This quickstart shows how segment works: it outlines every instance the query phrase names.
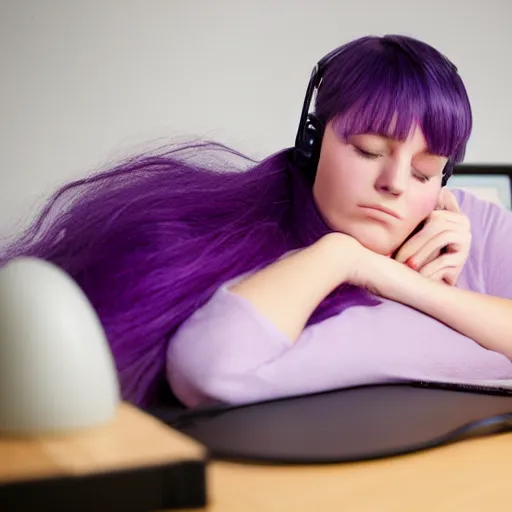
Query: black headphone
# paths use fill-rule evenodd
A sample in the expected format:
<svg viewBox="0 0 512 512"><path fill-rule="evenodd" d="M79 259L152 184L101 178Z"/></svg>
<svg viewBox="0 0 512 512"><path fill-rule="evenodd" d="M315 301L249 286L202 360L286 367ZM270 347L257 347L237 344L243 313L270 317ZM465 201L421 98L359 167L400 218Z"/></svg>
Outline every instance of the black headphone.
<svg viewBox="0 0 512 512"><path fill-rule="evenodd" d="M301 167L311 180L314 180L319 158L322 138L325 127L322 122L315 113L310 112L311 104L313 96L318 90L327 67L330 62L344 52L345 47L341 47L334 50L322 58L315 66L311 74L304 101L294 147L294 159L297 165ZM442 186L446 185L448 180L454 171L454 165L450 159L443 170ZM453 64L451 65L457 70Z"/></svg>
<svg viewBox="0 0 512 512"><path fill-rule="evenodd" d="M297 164L304 169L312 180L316 172L324 129L323 123L315 113L309 113L313 96L317 91L322 80L326 67L332 60L343 52L344 48L341 47L324 56L313 68L303 104L299 125L295 141L294 154L294 159Z"/></svg>

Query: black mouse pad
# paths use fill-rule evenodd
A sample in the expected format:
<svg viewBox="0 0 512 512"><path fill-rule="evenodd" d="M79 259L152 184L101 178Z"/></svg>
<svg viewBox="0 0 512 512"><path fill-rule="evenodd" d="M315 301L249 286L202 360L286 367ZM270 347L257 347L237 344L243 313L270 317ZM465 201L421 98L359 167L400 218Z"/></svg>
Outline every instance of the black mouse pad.
<svg viewBox="0 0 512 512"><path fill-rule="evenodd" d="M215 407L204 410L190 410L175 417L167 417L163 409L155 414L177 429L204 444L210 450L212 458L251 462L289 464L329 463L366 460L413 452L472 437L500 433L512 428L512 394L509 390L491 389L451 385L417 383L368 386L347 389L235 407Z"/></svg>

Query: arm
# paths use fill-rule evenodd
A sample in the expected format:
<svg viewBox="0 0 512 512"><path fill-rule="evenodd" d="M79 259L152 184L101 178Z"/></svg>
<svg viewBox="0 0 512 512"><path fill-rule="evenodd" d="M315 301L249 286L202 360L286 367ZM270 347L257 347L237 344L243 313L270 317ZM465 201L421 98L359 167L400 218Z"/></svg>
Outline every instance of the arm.
<svg viewBox="0 0 512 512"><path fill-rule="evenodd" d="M374 263L367 268L370 272L366 279L370 287L374 286L384 296L412 307L442 322L486 348L502 354L512 360L512 212L494 204L481 200L472 194L458 190L453 191L462 211L469 217L473 239L465 271L465 286L457 288L427 279L394 260L385 261L369 256Z"/></svg>
<svg viewBox="0 0 512 512"><path fill-rule="evenodd" d="M325 297L348 278L349 271L359 251L364 249L354 238L338 233L330 233L310 246L273 263L230 288L231 292L247 300L264 317L293 342L298 339L312 313Z"/></svg>
<svg viewBox="0 0 512 512"><path fill-rule="evenodd" d="M511 374L510 363L502 354L486 350L465 336L424 314L395 302L385 302L377 307L353 307L320 323L305 328L294 345L265 317L257 312L249 301L221 287L208 303L196 311L172 337L167 356L167 377L176 396L189 407L218 402L238 404L311 393L350 386L379 382L419 380L454 381L478 384L482 379L503 378ZM394 264L395 276L400 280L408 279L411 290L418 285L418 279L426 279L404 266L383 257L378 262L385 265L381 269L389 272L388 264Z"/></svg>
<svg viewBox="0 0 512 512"><path fill-rule="evenodd" d="M345 279L363 247L351 237L337 233L327 235L314 244L273 263L236 284L222 286L207 303L192 314L173 335L168 347L166 368L167 378L176 396L189 407L218 400L229 403L239 403L259 400L276 396L317 391L331 387L340 381L339 357L329 359L332 372L316 371L319 363L313 355L304 353L305 345L316 354L325 352L322 343L332 347L333 332L329 333L324 329L335 329L336 337L349 338L355 334L351 328L347 337L338 327L327 322L309 330L306 337L303 329L311 313L325 296ZM314 369L312 378L304 379L303 374L309 363ZM281 357L291 353L294 348L294 357ZM337 344L338 349L345 352L342 344ZM294 344L299 338L302 343Z"/></svg>
<svg viewBox="0 0 512 512"><path fill-rule="evenodd" d="M373 262L368 268L366 285L380 295L414 308L442 322L486 348L502 354L512 360L512 300L454 287L427 279L404 265L393 260L374 255Z"/></svg>

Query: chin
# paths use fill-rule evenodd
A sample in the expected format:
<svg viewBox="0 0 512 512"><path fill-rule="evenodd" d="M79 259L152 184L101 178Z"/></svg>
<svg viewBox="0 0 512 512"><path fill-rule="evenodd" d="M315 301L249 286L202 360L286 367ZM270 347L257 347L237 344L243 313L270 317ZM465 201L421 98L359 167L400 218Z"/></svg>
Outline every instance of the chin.
<svg viewBox="0 0 512 512"><path fill-rule="evenodd" d="M373 252L379 254L386 256L390 256L394 253L395 249L394 247L384 243L382 244L371 242L367 243L364 241L358 240L362 245Z"/></svg>
<svg viewBox="0 0 512 512"><path fill-rule="evenodd" d="M399 244L392 238L388 232L384 232L381 230L366 230L356 230L359 232L350 235L358 240L360 244L373 252L386 256L392 255L395 251Z"/></svg>

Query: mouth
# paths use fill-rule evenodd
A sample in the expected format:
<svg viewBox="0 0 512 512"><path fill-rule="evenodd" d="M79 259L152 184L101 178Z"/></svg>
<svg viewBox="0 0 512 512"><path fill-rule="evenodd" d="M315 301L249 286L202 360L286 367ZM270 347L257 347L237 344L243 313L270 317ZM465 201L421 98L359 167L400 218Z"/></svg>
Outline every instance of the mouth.
<svg viewBox="0 0 512 512"><path fill-rule="evenodd" d="M399 220L401 220L401 216L393 210L380 205L360 205L360 207L366 210L368 210L376 212L380 212L387 215L395 218Z"/></svg>

